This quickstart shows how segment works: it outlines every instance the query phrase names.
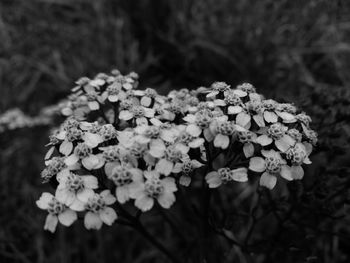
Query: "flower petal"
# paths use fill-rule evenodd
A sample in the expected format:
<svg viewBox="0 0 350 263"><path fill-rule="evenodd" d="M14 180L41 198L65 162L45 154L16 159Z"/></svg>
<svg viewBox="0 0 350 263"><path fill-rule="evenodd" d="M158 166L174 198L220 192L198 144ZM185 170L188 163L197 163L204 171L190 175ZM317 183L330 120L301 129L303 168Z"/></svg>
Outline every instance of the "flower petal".
<svg viewBox="0 0 350 263"><path fill-rule="evenodd" d="M227 135L217 134L215 137L214 142L214 146L218 148L226 149L229 145L230 141L229 137Z"/></svg>
<svg viewBox="0 0 350 263"><path fill-rule="evenodd" d="M246 182L248 181L247 168L236 168L238 169L231 170L230 174L232 175L232 179L235 181L240 182Z"/></svg>
<svg viewBox="0 0 350 263"><path fill-rule="evenodd" d="M123 204L128 201L130 197L129 188L126 184L125 186L120 186L116 188L116 196L119 203Z"/></svg>
<svg viewBox="0 0 350 263"><path fill-rule="evenodd" d="M190 185L191 181L191 177L186 175L182 175L179 179L179 184L184 186L187 187Z"/></svg>
<svg viewBox="0 0 350 263"><path fill-rule="evenodd" d="M161 174L165 174L163 175L167 176L172 172L174 165L174 163L166 159L160 159L156 165L155 170Z"/></svg>
<svg viewBox="0 0 350 263"><path fill-rule="evenodd" d="M57 226L58 220L57 216L50 214L48 214L45 221L44 230L47 230L53 233L55 232Z"/></svg>
<svg viewBox="0 0 350 263"><path fill-rule="evenodd" d="M251 116L245 112L243 112L239 113L236 117L236 123L241 126L244 127L248 126L249 125L251 120Z"/></svg>
<svg viewBox="0 0 350 263"><path fill-rule="evenodd" d="M175 201L176 200L175 196L173 192L169 192L165 191L163 193L158 196L157 200L158 202L162 207L167 209L171 207L171 206Z"/></svg>
<svg viewBox="0 0 350 263"><path fill-rule="evenodd" d="M294 180L298 180L302 179L304 175L304 171L302 167L300 166L291 166L292 177Z"/></svg>
<svg viewBox="0 0 350 263"><path fill-rule="evenodd" d="M80 177L83 181L84 182L84 186L87 188L93 189L97 189L98 187L98 181L96 177L91 175L86 175L88 176L80 176Z"/></svg>
<svg viewBox="0 0 350 263"><path fill-rule="evenodd" d="M89 198L94 196L94 191L92 189L86 188L82 190L77 192L77 197L80 201L85 202L87 202Z"/></svg>
<svg viewBox="0 0 350 263"><path fill-rule="evenodd" d="M135 206L141 210L141 211L145 212L149 210L153 207L154 203L154 199L146 195L143 195L141 196L135 200Z"/></svg>
<svg viewBox="0 0 350 263"><path fill-rule="evenodd" d="M251 143L245 143L243 147L243 151L246 158L249 158L253 156L254 154L254 145Z"/></svg>
<svg viewBox="0 0 350 263"><path fill-rule="evenodd" d="M99 215L95 213L89 212L88 211L85 215L84 220L84 226L88 229L93 229L97 230L101 228L103 223L103 222Z"/></svg>
<svg viewBox="0 0 350 263"><path fill-rule="evenodd" d="M132 119L134 117L133 113L127 110L122 110L119 114L119 119L123 120L127 120L125 121Z"/></svg>
<svg viewBox="0 0 350 263"><path fill-rule="evenodd" d="M111 194L110 190L105 190L101 192L100 195L103 199L107 205L110 205L116 202L116 198Z"/></svg>
<svg viewBox="0 0 350 263"><path fill-rule="evenodd" d="M276 177L265 172L261 175L260 180L259 182L261 186L267 187L269 189L273 189L275 187L277 180L277 178Z"/></svg>
<svg viewBox="0 0 350 263"><path fill-rule="evenodd" d="M282 152L285 152L291 147L295 144L295 140L291 137L288 135L284 135L283 137L278 140L275 141L275 144L278 149Z"/></svg>
<svg viewBox="0 0 350 263"><path fill-rule="evenodd" d="M39 200L36 201L36 205L41 209L45 210L49 208L49 203L52 199L54 196L50 193L45 192L43 193L42 193L39 199Z"/></svg>
<svg viewBox="0 0 350 263"><path fill-rule="evenodd" d="M68 227L69 226L75 221L77 220L77 214L76 212L71 210L72 209L66 209L65 211L58 215L58 219L61 224Z"/></svg>
<svg viewBox="0 0 350 263"><path fill-rule="evenodd" d="M63 141L59 148L59 152L66 156L67 156L72 152L73 148L73 143L66 140L64 141Z"/></svg>
<svg viewBox="0 0 350 263"><path fill-rule="evenodd" d="M270 145L273 141L273 139L264 134L256 138L256 142L263 146L265 146Z"/></svg>
<svg viewBox="0 0 350 263"><path fill-rule="evenodd" d="M291 168L287 165L282 165L281 170L281 177L289 181L293 180L292 173L292 172Z"/></svg>
<svg viewBox="0 0 350 263"><path fill-rule="evenodd" d="M115 210L109 207L106 207L100 211L99 214L102 221L107 225L111 226L117 218L117 214L116 214Z"/></svg>
<svg viewBox="0 0 350 263"><path fill-rule="evenodd" d="M201 134L202 130L201 128L194 124L191 124L187 126L186 131L189 134L195 137L197 137Z"/></svg>
<svg viewBox="0 0 350 263"><path fill-rule="evenodd" d="M265 171L266 167L265 166L265 160L263 158L259 157L254 157L250 159L249 165L249 169L256 172L261 172Z"/></svg>
<svg viewBox="0 0 350 263"><path fill-rule="evenodd" d="M274 112L268 111L264 111L264 118L266 122L271 123L276 123L278 121L278 117Z"/></svg>
<svg viewBox="0 0 350 263"><path fill-rule="evenodd" d="M216 171L211 171L213 172L208 173L205 178L207 183L208 183L210 189L211 188L215 188L219 187L222 183L222 181L219 175Z"/></svg>

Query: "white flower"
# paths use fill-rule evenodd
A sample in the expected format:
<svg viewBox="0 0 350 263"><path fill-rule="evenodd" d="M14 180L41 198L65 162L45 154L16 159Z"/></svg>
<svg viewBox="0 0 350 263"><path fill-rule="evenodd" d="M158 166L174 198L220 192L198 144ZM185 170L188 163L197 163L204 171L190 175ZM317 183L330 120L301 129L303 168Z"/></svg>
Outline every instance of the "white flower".
<svg viewBox="0 0 350 263"><path fill-rule="evenodd" d="M286 133L288 129L287 127L279 123L275 123L270 126L271 127L265 128L264 127L266 134L259 136L256 140L256 142L263 146L265 146L270 145L274 141L276 148L282 152L286 152L289 148L295 144L295 140L290 136Z"/></svg>
<svg viewBox="0 0 350 263"><path fill-rule="evenodd" d="M221 168L216 171L209 172L206 176L205 178L209 186L209 188L216 188L223 184L225 184L232 181L243 182L249 181L248 180L247 173L247 169L245 168L239 168L232 170L228 168Z"/></svg>
<svg viewBox="0 0 350 263"><path fill-rule="evenodd" d="M85 205L85 209L88 211L85 215L84 220L84 224L87 229L95 229L97 230L101 228L104 222L107 226L111 226L117 218L117 214L113 208L107 206L115 203L116 199L110 192L109 190L104 190L99 194L95 194L88 199Z"/></svg>
<svg viewBox="0 0 350 263"><path fill-rule="evenodd" d="M131 197L135 199L135 206L144 212L149 210L153 207L155 198L163 208L170 208L175 201L175 197L174 193L177 189L174 178L168 177L161 179L159 173L153 170L151 171L145 171L144 175L146 179L144 182L134 182L130 187Z"/></svg>
<svg viewBox="0 0 350 263"><path fill-rule="evenodd" d="M185 159L183 159L181 163L176 163L172 171L174 173L182 173L179 179L179 183L184 186L189 186L191 182L191 178L190 175L192 171L202 166L205 165L196 160L192 160L188 158Z"/></svg>
<svg viewBox="0 0 350 263"><path fill-rule="evenodd" d="M130 199L130 184L134 182L141 182L143 178L143 172L139 169L121 165L115 162L116 163L110 163L106 164L105 168L105 172L108 179L112 180L116 186L116 195L118 202L122 204L126 202Z"/></svg>
<svg viewBox="0 0 350 263"><path fill-rule="evenodd" d="M292 171L290 167L288 166L286 161L281 157L280 153L273 150L268 151L262 150L261 153L266 158L258 157L251 157L249 164L249 169L255 172L263 173L260 178L260 185L264 186L270 189L274 188L276 184L278 175L289 181L294 180Z"/></svg>
<svg viewBox="0 0 350 263"><path fill-rule="evenodd" d="M183 118L188 124L186 128L186 132L192 136L194 137L198 137L202 134L202 130L206 140L210 141L213 139L213 135L210 131L209 127L213 119L213 113L208 110L201 110L194 115L194 114L189 114Z"/></svg>
<svg viewBox="0 0 350 263"><path fill-rule="evenodd" d="M40 209L47 210L49 214L46 218L44 229L49 231L53 233L56 229L58 221L63 225L68 227L75 221L77 220L77 216L76 212L72 210L56 199L52 194L46 192L41 195L40 199L36 203Z"/></svg>
<svg viewBox="0 0 350 263"><path fill-rule="evenodd" d="M219 118L218 118L213 122L212 122L210 126L210 130L213 135L214 139L213 143L215 147L225 149L229 146L232 136L236 131L245 131L245 129L237 125L236 125L232 122L227 121L227 116L223 116Z"/></svg>
<svg viewBox="0 0 350 263"><path fill-rule="evenodd" d="M78 163L80 159L82 164L87 170L97 169L103 166L104 163L102 158L101 155L96 155L92 154L92 148L87 145L87 144L83 143L79 143L75 148L73 154L69 156L65 159L65 164L68 166L72 166Z"/></svg>
<svg viewBox="0 0 350 263"><path fill-rule="evenodd" d="M178 162L179 164L184 156L184 153L174 145L171 146L167 147L164 152L164 156L162 156L156 164L155 169L157 172L166 176L173 172L174 168Z"/></svg>
<svg viewBox="0 0 350 263"><path fill-rule="evenodd" d="M122 110L119 114L119 118L122 120L129 121L127 120L135 119L137 125L147 125L148 123L147 118L153 118L155 113L154 109L148 108L141 106L134 106L129 110Z"/></svg>
<svg viewBox="0 0 350 263"><path fill-rule="evenodd" d="M62 202L73 210L78 211L83 211L83 205L90 197L94 195L93 189L98 189L98 182L96 177L89 175L81 176L70 172L61 175L60 177L57 177L59 184L57 187L55 198L56 197L58 201Z"/></svg>
<svg viewBox="0 0 350 263"><path fill-rule="evenodd" d="M257 142L256 141L256 134L248 130L246 131L238 131L237 136L238 134L238 139L242 144L243 142L243 152L246 158L249 158L253 156L254 154L255 148L253 143Z"/></svg>

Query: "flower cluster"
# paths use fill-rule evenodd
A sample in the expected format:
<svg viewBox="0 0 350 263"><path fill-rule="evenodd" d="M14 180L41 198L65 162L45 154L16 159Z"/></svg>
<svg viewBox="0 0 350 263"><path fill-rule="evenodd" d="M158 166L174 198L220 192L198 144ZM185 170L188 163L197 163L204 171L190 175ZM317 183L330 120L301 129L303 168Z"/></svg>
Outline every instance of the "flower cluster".
<svg viewBox="0 0 350 263"><path fill-rule="evenodd" d="M87 229L99 229L103 224L112 225L117 218L116 210L126 203L131 203L140 211L145 212L157 205L166 209L171 207L176 200L176 193L179 187L198 187L193 181L205 181L208 188L216 188L222 185L247 182L249 178L259 177L260 185L272 189L281 178L288 181L302 179L304 174L303 165L310 163L309 156L317 140L317 135L310 127L311 118L291 104L264 99L251 84L245 83L233 88L223 82L215 82L209 87L201 87L194 90L181 89L172 91L166 96L159 95L154 89L148 88L144 90L137 89L139 76L135 73L123 75L115 69L110 75L100 73L95 78L91 79L85 77L78 80L67 101L60 104L61 113L66 117L65 122L50 135L49 149L45 157L47 166L42 173L43 181L57 185L54 196L45 192L37 203L40 208L49 211L45 228L53 232L58 222L66 226L71 225L77 218L77 214L84 214L84 223Z"/></svg>
<svg viewBox="0 0 350 263"><path fill-rule="evenodd" d="M55 105L56 106L51 106L43 108L38 116L32 117L27 115L21 110L17 108L13 108L8 110L0 115L0 133L4 132L7 130L12 130L29 127L29 128L37 126L45 126L52 123L52 119L54 115L55 115L59 108Z"/></svg>

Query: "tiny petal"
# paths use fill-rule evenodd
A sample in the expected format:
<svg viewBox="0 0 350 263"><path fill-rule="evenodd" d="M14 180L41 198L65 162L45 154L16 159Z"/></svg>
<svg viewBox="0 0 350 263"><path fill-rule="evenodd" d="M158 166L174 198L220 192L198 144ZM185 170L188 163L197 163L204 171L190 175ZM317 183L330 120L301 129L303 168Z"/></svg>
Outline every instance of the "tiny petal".
<svg viewBox="0 0 350 263"><path fill-rule="evenodd" d="M259 157L254 157L250 159L249 165L249 169L256 172L261 172L265 171L266 167L265 166L265 160L263 158Z"/></svg>
<svg viewBox="0 0 350 263"><path fill-rule="evenodd" d="M94 191L92 189L86 188L82 190L77 193L77 197L80 201L85 202L87 202L89 198L93 196L94 195Z"/></svg>
<svg viewBox="0 0 350 263"><path fill-rule="evenodd" d="M179 184L184 186L187 187L190 185L191 181L191 177L186 175L182 175L179 179Z"/></svg>
<svg viewBox="0 0 350 263"><path fill-rule="evenodd" d="M260 178L260 185L268 188L269 189L273 189L275 187L277 180L277 178L276 177L265 172L265 173L262 174Z"/></svg>
<svg viewBox="0 0 350 263"><path fill-rule="evenodd" d="M165 159L160 159L156 165L155 170L161 174L165 174L163 175L168 176L172 171L174 166L173 162L169 161Z"/></svg>
<svg viewBox="0 0 350 263"><path fill-rule="evenodd" d="M121 111L119 114L119 118L123 120L129 120L133 118L134 116L132 112L125 110Z"/></svg>
<svg viewBox="0 0 350 263"><path fill-rule="evenodd" d="M214 145L215 147L225 149L229 146L230 140L228 136L220 134L217 134L214 140Z"/></svg>
<svg viewBox="0 0 350 263"><path fill-rule="evenodd" d="M273 141L273 139L264 134L265 135L262 135L256 138L256 142L263 146L265 146L270 145Z"/></svg>
<svg viewBox="0 0 350 263"><path fill-rule="evenodd" d="M57 226L58 220L57 216L49 214L49 216L48 214L45 221L44 230L47 230L53 233L55 232Z"/></svg>
<svg viewBox="0 0 350 263"><path fill-rule="evenodd" d="M154 199L146 195L143 195L141 196L135 200L135 206L141 210L141 211L145 212L149 210L153 207L154 203Z"/></svg>
<svg viewBox="0 0 350 263"><path fill-rule="evenodd" d="M39 200L36 201L36 205L41 209L45 210L49 208L49 202L52 200L53 196L52 194L45 192L46 193L42 193L42 194L39 199Z"/></svg>
<svg viewBox="0 0 350 263"><path fill-rule="evenodd" d="M248 181L247 168L239 168L235 169L231 171L232 175L232 179L235 181L240 182L246 182Z"/></svg>
<svg viewBox="0 0 350 263"><path fill-rule="evenodd" d="M128 186L121 186L116 188L116 196L119 203L123 204L129 200L130 196L129 190Z"/></svg>
<svg viewBox="0 0 350 263"><path fill-rule="evenodd" d="M110 226L112 225L117 218L117 214L116 214L115 210L109 207L107 207L105 208L99 212L101 220L106 224Z"/></svg>
<svg viewBox="0 0 350 263"><path fill-rule="evenodd" d="M65 211L58 215L58 219L61 224L68 227L69 226L75 221L77 220L77 214L76 212L71 210L72 209L66 209Z"/></svg>
<svg viewBox="0 0 350 263"><path fill-rule="evenodd" d="M243 147L243 151L246 158L249 158L253 156L254 154L254 145L251 143L245 143Z"/></svg>
<svg viewBox="0 0 350 263"><path fill-rule="evenodd" d="M95 213L89 212L88 211L85 215L84 220L84 226L88 229L93 229L97 230L101 228L103 223L103 222L99 215Z"/></svg>
<svg viewBox="0 0 350 263"><path fill-rule="evenodd" d="M304 171L302 167L300 166L291 166L292 178L296 180L298 180L302 179L304 175Z"/></svg>
<svg viewBox="0 0 350 263"><path fill-rule="evenodd" d="M59 148L59 152L66 156L67 156L72 152L73 148L73 143L66 140L64 141L63 141Z"/></svg>
<svg viewBox="0 0 350 263"><path fill-rule="evenodd" d="M158 202L162 207L167 209L171 207L171 206L175 201L176 200L175 196L173 192L168 192L166 191L164 192L158 196L157 200Z"/></svg>
<svg viewBox="0 0 350 263"><path fill-rule="evenodd" d="M205 178L207 183L208 183L210 189L211 188L215 188L219 187L222 183L222 182L221 178L220 178L218 173L215 171L211 171L213 172L208 173Z"/></svg>
<svg viewBox="0 0 350 263"><path fill-rule="evenodd" d="M265 118L266 122L271 123L276 123L278 121L278 117L274 112L268 111L264 111L264 120Z"/></svg>
<svg viewBox="0 0 350 263"><path fill-rule="evenodd" d="M202 132L201 128L198 127L198 126L194 124L191 124L187 126L186 131L189 134L195 137L198 137L201 133Z"/></svg>
<svg viewBox="0 0 350 263"><path fill-rule="evenodd" d="M241 126L244 127L248 126L249 125L251 120L251 116L248 114L244 112L242 112L238 114L236 118L236 123Z"/></svg>
<svg viewBox="0 0 350 263"><path fill-rule="evenodd" d="M289 181L293 180L292 171L290 167L286 165L283 165L281 168L281 177Z"/></svg>

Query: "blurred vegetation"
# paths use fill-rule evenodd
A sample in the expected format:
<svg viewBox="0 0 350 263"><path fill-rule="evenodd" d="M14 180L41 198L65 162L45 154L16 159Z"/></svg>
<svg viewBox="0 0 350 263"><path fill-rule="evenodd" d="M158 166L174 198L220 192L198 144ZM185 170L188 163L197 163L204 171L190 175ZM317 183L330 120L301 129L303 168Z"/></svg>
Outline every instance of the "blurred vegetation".
<svg viewBox="0 0 350 263"><path fill-rule="evenodd" d="M200 0L179 0L175 1L147 0L132 1L120 0L0 0L0 113L12 107L17 107L34 116L43 106L53 104L67 95L75 79L84 75L92 76L116 67L123 72L135 71L140 74L141 85L154 87L164 94L171 88L192 88L219 80L234 84L244 81L252 82L265 96L302 105L314 120L314 128L320 133L320 143L303 184L306 190L298 198L303 201L294 206L299 212L294 219L303 222L304 229L289 227L280 222L271 223L271 230L280 233L271 242L267 262L348 262L350 233L348 217L342 209L347 208L348 197L350 152L349 148L350 86L350 2L345 0L279 0ZM34 205L42 189L39 173L42 168L48 129L44 127L0 134L0 198L0 262L112 262L120 260L124 262L164 262L164 258L139 236L130 230L120 227L106 228L98 232L85 232L79 224L68 230L61 228L55 236L42 231L44 216ZM159 217L158 212L152 212L145 219L151 230L171 245L175 245L181 254L181 243L170 244L171 231ZM232 250L228 258L237 262L264 262L257 249L250 257L250 261L243 261L241 255ZM283 212L284 201L280 200L276 202ZM234 216L232 225L240 222Z"/></svg>

